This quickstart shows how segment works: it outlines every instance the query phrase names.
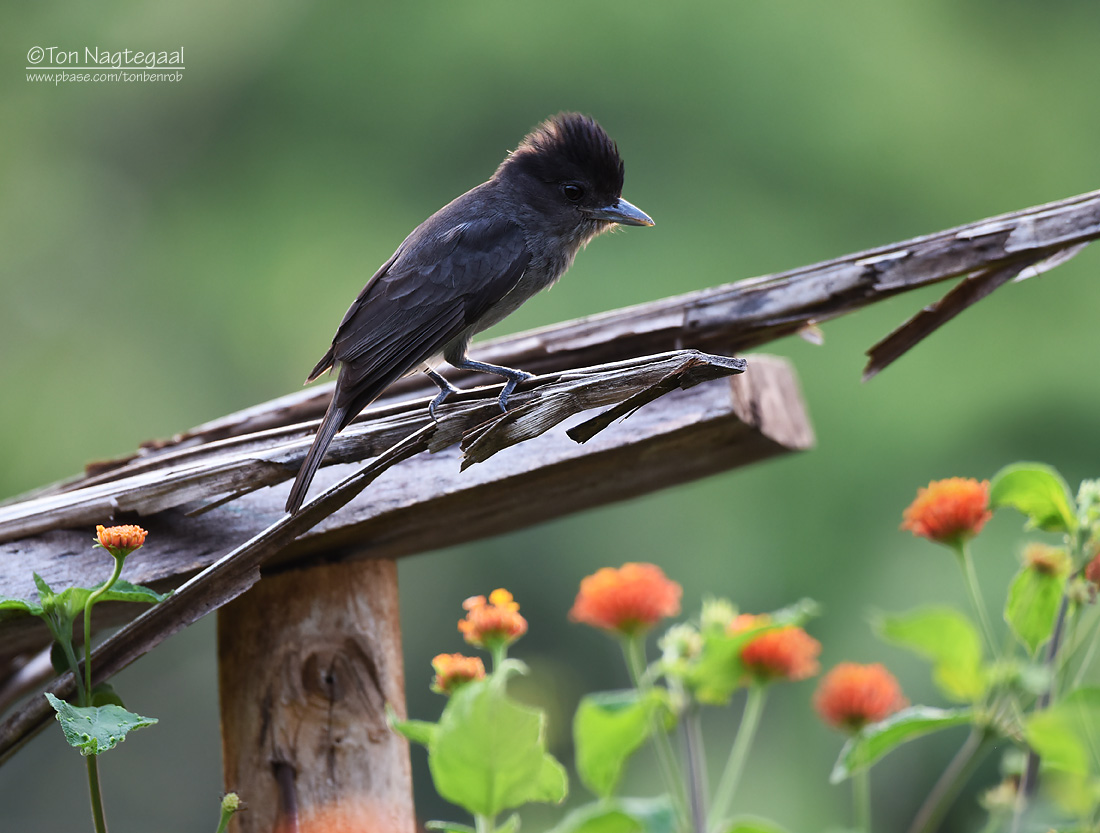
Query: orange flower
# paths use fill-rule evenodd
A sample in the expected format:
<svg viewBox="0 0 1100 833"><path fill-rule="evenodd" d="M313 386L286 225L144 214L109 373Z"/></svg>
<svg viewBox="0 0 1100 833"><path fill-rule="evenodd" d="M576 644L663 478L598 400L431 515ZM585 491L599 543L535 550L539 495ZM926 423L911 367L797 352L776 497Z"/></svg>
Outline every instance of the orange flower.
<svg viewBox="0 0 1100 833"><path fill-rule="evenodd" d="M903 696L896 678L880 664L861 665L854 663L841 663L832 669L822 680L814 696L814 706L823 720L834 727L856 732L866 724L880 721L909 704Z"/></svg>
<svg viewBox="0 0 1100 833"><path fill-rule="evenodd" d="M484 679L486 675L485 668L482 660L477 657L469 657L458 653L452 654L440 654L433 658L432 665L436 673L431 686L432 690L438 693L450 695L460 686L471 681Z"/></svg>
<svg viewBox="0 0 1100 833"><path fill-rule="evenodd" d="M97 525L96 532L96 540L98 545L108 550L116 558L124 558L132 552L143 545L147 535L147 531L137 525L123 525L106 528L102 525Z"/></svg>
<svg viewBox="0 0 1100 833"><path fill-rule="evenodd" d="M1100 552L1097 553L1085 568L1085 578L1094 585L1100 586Z"/></svg>
<svg viewBox="0 0 1100 833"><path fill-rule="evenodd" d="M1025 566L1045 575L1059 576L1068 574L1072 568L1072 563L1069 555L1064 549L1034 542L1025 547L1023 555Z"/></svg>
<svg viewBox="0 0 1100 833"><path fill-rule="evenodd" d="M954 546L976 535L992 516L989 506L989 481L980 481L970 478L950 478L930 482L927 488L919 489L916 499L904 510L902 529L909 529L917 536L924 537L936 542Z"/></svg>
<svg viewBox="0 0 1100 833"><path fill-rule="evenodd" d="M658 566L645 563L626 563L619 569L603 568L582 580L578 594L569 615L570 620L629 635L648 630L661 619L679 613L682 589L679 584L668 579Z"/></svg>
<svg viewBox="0 0 1100 833"><path fill-rule="evenodd" d="M821 649L820 643L801 628L791 625L765 631L748 642L741 651L741 661L753 676L760 681L783 679L794 681L805 679L819 672L817 658ZM740 631L767 623L768 616L759 616ZM744 619L744 614L737 619Z"/></svg>
<svg viewBox="0 0 1100 833"><path fill-rule="evenodd" d="M511 593L504 589L497 589L492 592L487 603L484 596L470 597L463 602L463 607L467 612L465 619L459 621L458 628L468 643L491 650L494 646L510 644L526 633L528 625L523 616L518 613L519 604L514 601Z"/></svg>

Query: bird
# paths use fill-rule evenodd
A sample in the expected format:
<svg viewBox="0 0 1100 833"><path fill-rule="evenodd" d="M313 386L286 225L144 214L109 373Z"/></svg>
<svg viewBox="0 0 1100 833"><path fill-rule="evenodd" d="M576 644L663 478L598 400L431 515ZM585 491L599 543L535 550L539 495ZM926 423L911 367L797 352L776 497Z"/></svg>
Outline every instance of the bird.
<svg viewBox="0 0 1100 833"><path fill-rule="evenodd" d="M298 471L285 506L292 515L299 510L331 439L397 379L422 370L440 389L428 408L434 421L439 406L458 389L436 370L443 360L456 368L500 376L506 381L497 401L503 411L516 386L532 376L524 371L469 359L467 352L471 337L504 319L532 296L554 284L570 266L578 252L595 236L618 225L653 226L653 219L623 198L624 165L617 146L595 119L577 112L563 112L540 123L508 154L490 178L441 208L413 230L363 288L343 317L329 348L306 379L307 384L339 365L333 397Z"/></svg>

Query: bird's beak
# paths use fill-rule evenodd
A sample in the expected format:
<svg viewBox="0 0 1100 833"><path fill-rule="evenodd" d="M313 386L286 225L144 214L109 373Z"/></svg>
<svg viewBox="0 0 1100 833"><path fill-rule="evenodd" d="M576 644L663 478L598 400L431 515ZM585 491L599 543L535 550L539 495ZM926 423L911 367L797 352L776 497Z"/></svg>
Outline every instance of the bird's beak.
<svg viewBox="0 0 1100 833"><path fill-rule="evenodd" d="M581 210L593 218L626 225L641 226L653 226L654 222L648 215L624 199L620 198L608 206Z"/></svg>

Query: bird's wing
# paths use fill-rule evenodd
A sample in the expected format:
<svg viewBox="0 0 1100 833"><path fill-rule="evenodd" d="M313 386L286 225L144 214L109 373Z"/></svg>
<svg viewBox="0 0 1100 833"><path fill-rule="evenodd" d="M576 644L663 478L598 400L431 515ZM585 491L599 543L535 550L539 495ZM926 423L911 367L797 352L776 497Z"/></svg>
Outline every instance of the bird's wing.
<svg viewBox="0 0 1100 833"><path fill-rule="evenodd" d="M385 379L393 381L433 356L475 322L514 287L529 264L530 257L521 228L513 222L490 218L448 224L443 213L430 219L404 242L389 264L370 281L348 311L334 338L330 360L342 362L340 388L350 404L361 398L361 393Z"/></svg>

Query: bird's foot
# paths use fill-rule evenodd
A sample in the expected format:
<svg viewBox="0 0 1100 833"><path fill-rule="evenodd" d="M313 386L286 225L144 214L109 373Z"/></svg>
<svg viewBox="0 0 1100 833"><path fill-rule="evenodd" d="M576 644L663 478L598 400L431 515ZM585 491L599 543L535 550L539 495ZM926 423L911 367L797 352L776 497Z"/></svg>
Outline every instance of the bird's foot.
<svg viewBox="0 0 1100 833"><path fill-rule="evenodd" d="M429 414L433 422L438 422L437 408L452 394L461 392L461 390L453 385L438 373L431 369L425 369L425 372L440 389L440 391L428 406Z"/></svg>
<svg viewBox="0 0 1100 833"><path fill-rule="evenodd" d="M527 373L523 371L512 370L513 375L509 376L507 381L498 398L498 402L502 412L507 412L507 400L519 384L529 379L534 378L534 374Z"/></svg>

